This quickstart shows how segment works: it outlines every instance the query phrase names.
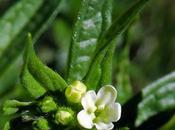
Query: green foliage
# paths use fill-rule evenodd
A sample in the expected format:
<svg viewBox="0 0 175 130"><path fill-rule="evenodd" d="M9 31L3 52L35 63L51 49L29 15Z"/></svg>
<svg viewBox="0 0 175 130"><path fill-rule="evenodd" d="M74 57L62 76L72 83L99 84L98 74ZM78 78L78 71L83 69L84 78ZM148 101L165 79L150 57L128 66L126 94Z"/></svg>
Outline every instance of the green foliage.
<svg viewBox="0 0 175 130"><path fill-rule="evenodd" d="M2 53L18 34L20 34L20 33L27 23L29 22L33 15L35 15L35 14L42 4L42 0L32 1L34 0L22 0L19 2L9 10L8 11L1 19L0 24L1 31L0 32L0 46L1 44L0 48L1 52L0 54L2 54Z"/></svg>
<svg viewBox="0 0 175 130"><path fill-rule="evenodd" d="M42 63L35 54L33 47L31 36L29 33L27 43L27 45L24 56L24 60L25 62L23 72L22 70L21 81L22 85L26 88L31 95L32 97L37 98L43 95L47 90L50 91L58 91L56 90L63 92L67 86L67 85L63 78L58 74Z"/></svg>
<svg viewBox="0 0 175 130"><path fill-rule="evenodd" d="M126 31L125 35L124 33L122 44L123 48L118 52L117 63L116 62L117 66L117 82L118 90L120 93L118 95L118 100L123 104L129 99L131 98L132 94L132 89L130 79L130 73L129 66L130 68L129 53L130 45L128 41L129 36L127 35L129 35L129 31Z"/></svg>
<svg viewBox="0 0 175 130"><path fill-rule="evenodd" d="M7 122L6 123L4 126L4 130L10 130L10 124L11 123Z"/></svg>
<svg viewBox="0 0 175 130"><path fill-rule="evenodd" d="M1 60L0 69L0 79L4 80L3 79L7 76L12 78L12 80L9 79L9 82L5 83L2 82L2 87L0 88L4 88L1 92L5 92L7 88L17 80L16 76L20 74L20 69L18 68L20 63L19 61L15 61L17 58L22 52L25 44L23 44L24 41L28 32L32 33L34 37L34 41L36 41L44 30L47 28L56 16L59 10L58 11L58 6L60 2L59 0L48 1L46 0L36 0L38 1L30 0L21 0L12 6L4 15L1 19L0 22L0 29L1 27L0 36L0 62Z"/></svg>
<svg viewBox="0 0 175 130"><path fill-rule="evenodd" d="M131 23L143 7L147 1L148 0L140 0L137 2L129 9L122 15L118 18L116 18L112 24L106 32L102 35L98 41L98 43L95 52L94 56L92 57L92 61L89 68L88 72L85 77L85 83L86 83L88 87L96 89L97 85L101 71L100 67L99 67L105 55L108 48L108 47L113 45L112 42L116 37L117 36L127 29L127 28Z"/></svg>
<svg viewBox="0 0 175 130"><path fill-rule="evenodd" d="M119 17L118 17L114 20L112 24L106 32L99 41L100 44L99 45L96 50L96 55L97 55L102 51L109 45L110 45L111 41L117 37L115 36L117 36L126 30L128 27L133 21L138 14L141 10L148 0L140 0L138 1L130 8L123 14Z"/></svg>
<svg viewBox="0 0 175 130"><path fill-rule="evenodd" d="M143 28L135 28L136 32L132 36L128 38L128 31L137 16L144 6L150 0L137 0L129 9L125 9L131 2L126 1L100 0L82 0L75 25L74 25L68 60L66 81L57 73L50 68L43 64L36 54L33 45L57 15L59 19L53 26L54 40L51 40L52 34L45 36L43 42L54 49L51 42L56 41L56 51L63 53L66 51L72 30L71 29L76 12L71 12L72 16L67 16L67 11L73 7L67 7L70 3L77 9L80 5L76 6L77 1L64 1L62 8L64 11L58 15L60 0L20 0L14 2L9 9L5 12L0 20L0 97L0 107L3 100L7 98L12 98L17 95L17 99L23 99L22 95L23 91L17 92L18 94L11 92L7 96L6 93L17 83L20 76L21 85L31 97L26 96L31 102L21 102L17 100L8 100L4 103L3 112L8 115L12 114L12 117L3 117L0 110L0 118L4 121L10 119L5 125L4 130L10 130L11 128L24 130L29 129L42 130L61 129L65 130L76 129L81 129L75 117L82 108L80 104L82 97L86 91L86 86L89 91L89 89L97 90L104 85L116 83L118 94L118 99L122 105L122 115L121 120L116 123L114 129L124 130L128 130L127 126L133 129L140 129L147 130L149 123L156 122L157 116L162 114L168 115L161 123L154 127L156 129L163 125L160 130L174 129L174 117L171 112L175 110L175 72L171 73L147 86L140 91L141 86L145 83L148 83L151 78L143 74L153 73L160 75L160 71L166 63L167 70L161 72L169 72L174 61L173 56L169 57L161 52L166 48L174 47L174 45L166 44L172 36L173 31L166 20L159 24L165 27L170 27L166 30L161 30L160 37L157 41L153 38L153 40L160 42L160 47L153 54L152 52L159 45L155 43L151 50L149 45L145 45L146 51L142 54L142 45L134 56L129 53L133 49L139 49L130 43L133 39L140 43L139 37L146 37L146 33L142 33ZM134 66L130 60L130 55L133 62L136 58L140 64L138 57L142 60L148 58L152 58L156 60L148 64L149 59L140 69L136 64L133 72L138 78L132 85L134 89L132 90L130 78L130 69ZM60 60L54 59L57 53L53 52L54 61L51 61L50 65L59 71L66 68L65 62L66 58ZM112 21L113 2L121 5L122 1L126 6L119 7L120 12L114 12ZM149 15L143 21L136 24L147 26L149 19ZM124 39L120 45L117 39L120 36ZM20 66L22 60L21 56L24 49L23 63L23 67ZM61 68L56 67L55 62L61 62ZM117 57L117 62L114 63L115 69L113 69L113 59ZM133 97L133 90L140 93ZM33 36L33 42L30 33L26 40L26 36L29 31ZM148 35L147 41L142 41L149 44L150 39ZM137 81L143 77L145 82ZM162 64L157 69L153 68L159 64ZM40 54L40 45L36 46ZM72 88L72 84L79 87ZM169 28L171 36L167 33ZM113 74L116 74L115 79L113 78ZM86 85L81 86L84 82ZM119 18L117 14L121 14ZM19 75L22 67L21 75ZM159 19L156 21L163 21Z"/></svg>
<svg viewBox="0 0 175 130"><path fill-rule="evenodd" d="M33 102L20 102L16 100L7 100L4 104L3 110L5 114L10 115L16 113L19 109L19 107L23 106L27 106L31 104Z"/></svg>
<svg viewBox="0 0 175 130"><path fill-rule="evenodd" d="M112 46L108 48L108 49L103 59L102 64L103 65L98 65L99 70L100 71L99 75L96 76L95 79L97 76L100 77L99 83L97 82L98 84L98 86L102 86L107 84L111 84L112 82L112 64L113 58L115 47L115 41L114 41ZM109 27L110 27L112 19L112 0L106 0L103 5L102 12L102 28L101 37L105 32ZM99 73L95 71L93 72L98 74ZM94 87L95 87L95 84L91 85ZM98 69L96 69L97 70L98 72ZM95 80L97 81L99 80Z"/></svg>
<svg viewBox="0 0 175 130"><path fill-rule="evenodd" d="M76 80L82 80L83 78L86 74L87 73L89 64L90 64L91 58L95 50L97 41L99 36L101 32L102 16L102 12L101 12L104 0L92 0L94 1L88 0L83 0L81 6L77 19L77 21L75 24L70 50L69 58L68 73L68 81L70 82Z"/></svg>
<svg viewBox="0 0 175 130"><path fill-rule="evenodd" d="M14 86L14 84L18 78L19 76L20 71L19 73L20 68L19 65L21 57L20 57L13 63L14 64L10 66L2 76L0 76L0 95L2 95L9 89Z"/></svg>
<svg viewBox="0 0 175 130"><path fill-rule="evenodd" d="M153 116L159 113L164 111L174 109L175 107L175 73L173 72L149 85L145 87L142 91L142 96L143 100L138 104L138 114L135 124L136 122L136 126L138 126L152 116Z"/></svg>

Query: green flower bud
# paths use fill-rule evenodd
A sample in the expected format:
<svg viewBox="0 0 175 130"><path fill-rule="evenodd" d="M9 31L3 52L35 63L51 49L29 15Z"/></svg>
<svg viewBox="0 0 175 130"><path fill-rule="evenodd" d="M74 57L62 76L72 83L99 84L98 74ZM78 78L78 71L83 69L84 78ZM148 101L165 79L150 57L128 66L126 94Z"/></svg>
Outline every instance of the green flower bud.
<svg viewBox="0 0 175 130"><path fill-rule="evenodd" d="M57 124L61 123L59 124L66 125L72 123L74 119L74 112L69 108L60 108L56 113L55 117L55 121Z"/></svg>
<svg viewBox="0 0 175 130"><path fill-rule="evenodd" d="M45 113L53 111L57 109L57 105L54 101L52 97L48 96L44 97L44 98L39 104L40 107L43 113L44 112Z"/></svg>
<svg viewBox="0 0 175 130"><path fill-rule="evenodd" d="M82 96L83 96L86 91L86 87L87 88L82 82L78 81L74 81L71 85L68 86L65 92L66 97L69 102L76 103L80 103L81 101Z"/></svg>
<svg viewBox="0 0 175 130"><path fill-rule="evenodd" d="M37 119L37 120L32 123L34 128L34 130L50 130L50 128L48 122L44 117L41 117Z"/></svg>

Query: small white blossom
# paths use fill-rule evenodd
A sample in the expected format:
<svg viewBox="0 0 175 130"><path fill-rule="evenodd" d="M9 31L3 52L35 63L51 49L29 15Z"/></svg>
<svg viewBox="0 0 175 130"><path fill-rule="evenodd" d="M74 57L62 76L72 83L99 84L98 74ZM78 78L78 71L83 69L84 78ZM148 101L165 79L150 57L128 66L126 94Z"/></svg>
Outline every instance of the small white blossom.
<svg viewBox="0 0 175 130"><path fill-rule="evenodd" d="M81 126L87 129L91 129L95 126L97 130L111 130L114 126L112 122L116 122L120 119L121 115L121 106L120 104L115 102L117 96L117 92L115 88L114 87L110 85L105 85L107 86L102 87L96 95L95 91L91 90L86 93L83 97L81 101L82 107L83 105L84 110L80 111L77 116L78 121Z"/></svg>

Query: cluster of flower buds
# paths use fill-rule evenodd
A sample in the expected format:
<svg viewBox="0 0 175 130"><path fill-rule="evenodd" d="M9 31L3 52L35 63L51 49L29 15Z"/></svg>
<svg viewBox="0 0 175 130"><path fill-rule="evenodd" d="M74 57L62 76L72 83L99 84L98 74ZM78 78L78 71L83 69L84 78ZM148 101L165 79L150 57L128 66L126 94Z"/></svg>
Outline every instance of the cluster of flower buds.
<svg viewBox="0 0 175 130"><path fill-rule="evenodd" d="M59 103L56 97L50 95L46 95L42 97L36 101L32 102L20 102L16 100L8 100L4 105L4 112L7 114L13 114L19 111L21 107L25 107L36 106L36 111L38 111L38 107L40 112L40 116L32 115L29 110L24 110L27 111L22 114L23 120L28 121L33 121L32 125L34 130L50 130L53 128L50 124L51 122L58 126L64 126L69 128L74 127L77 129L79 127L89 129L93 129L95 126L97 130L109 130L113 129L114 126L112 122L115 122L119 120L121 115L121 106L120 104L115 102L117 96L117 92L115 88L113 86L109 85L104 86L99 90L97 94L94 90L91 90L87 91L87 88L82 82L78 81L73 81L65 90L65 96L66 98L65 103ZM7 123L6 127L9 127L9 123ZM77 108L74 104L76 104ZM65 105L68 104L69 106Z"/></svg>

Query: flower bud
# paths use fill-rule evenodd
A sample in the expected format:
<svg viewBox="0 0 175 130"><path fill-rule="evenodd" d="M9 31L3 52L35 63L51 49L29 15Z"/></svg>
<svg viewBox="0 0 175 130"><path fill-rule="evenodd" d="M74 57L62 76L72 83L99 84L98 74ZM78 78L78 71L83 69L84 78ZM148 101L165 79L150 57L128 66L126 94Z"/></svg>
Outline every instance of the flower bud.
<svg viewBox="0 0 175 130"><path fill-rule="evenodd" d="M54 101L52 97L48 96L44 97L44 99L39 103L40 109L43 110L41 111L45 113L53 111L57 109L57 105Z"/></svg>
<svg viewBox="0 0 175 130"><path fill-rule="evenodd" d="M41 117L37 119L37 120L32 123L34 128L34 130L50 130L50 128L48 122L44 117Z"/></svg>
<svg viewBox="0 0 175 130"><path fill-rule="evenodd" d="M67 108L60 108L57 112L55 116L55 120L58 125L59 123L63 125L66 125L72 123L74 119L74 113L71 109Z"/></svg>
<svg viewBox="0 0 175 130"><path fill-rule="evenodd" d="M86 91L86 87L82 82L78 81L74 81L71 85L68 86L65 92L66 97L69 102L76 103L80 103L81 101L82 96L83 96Z"/></svg>

